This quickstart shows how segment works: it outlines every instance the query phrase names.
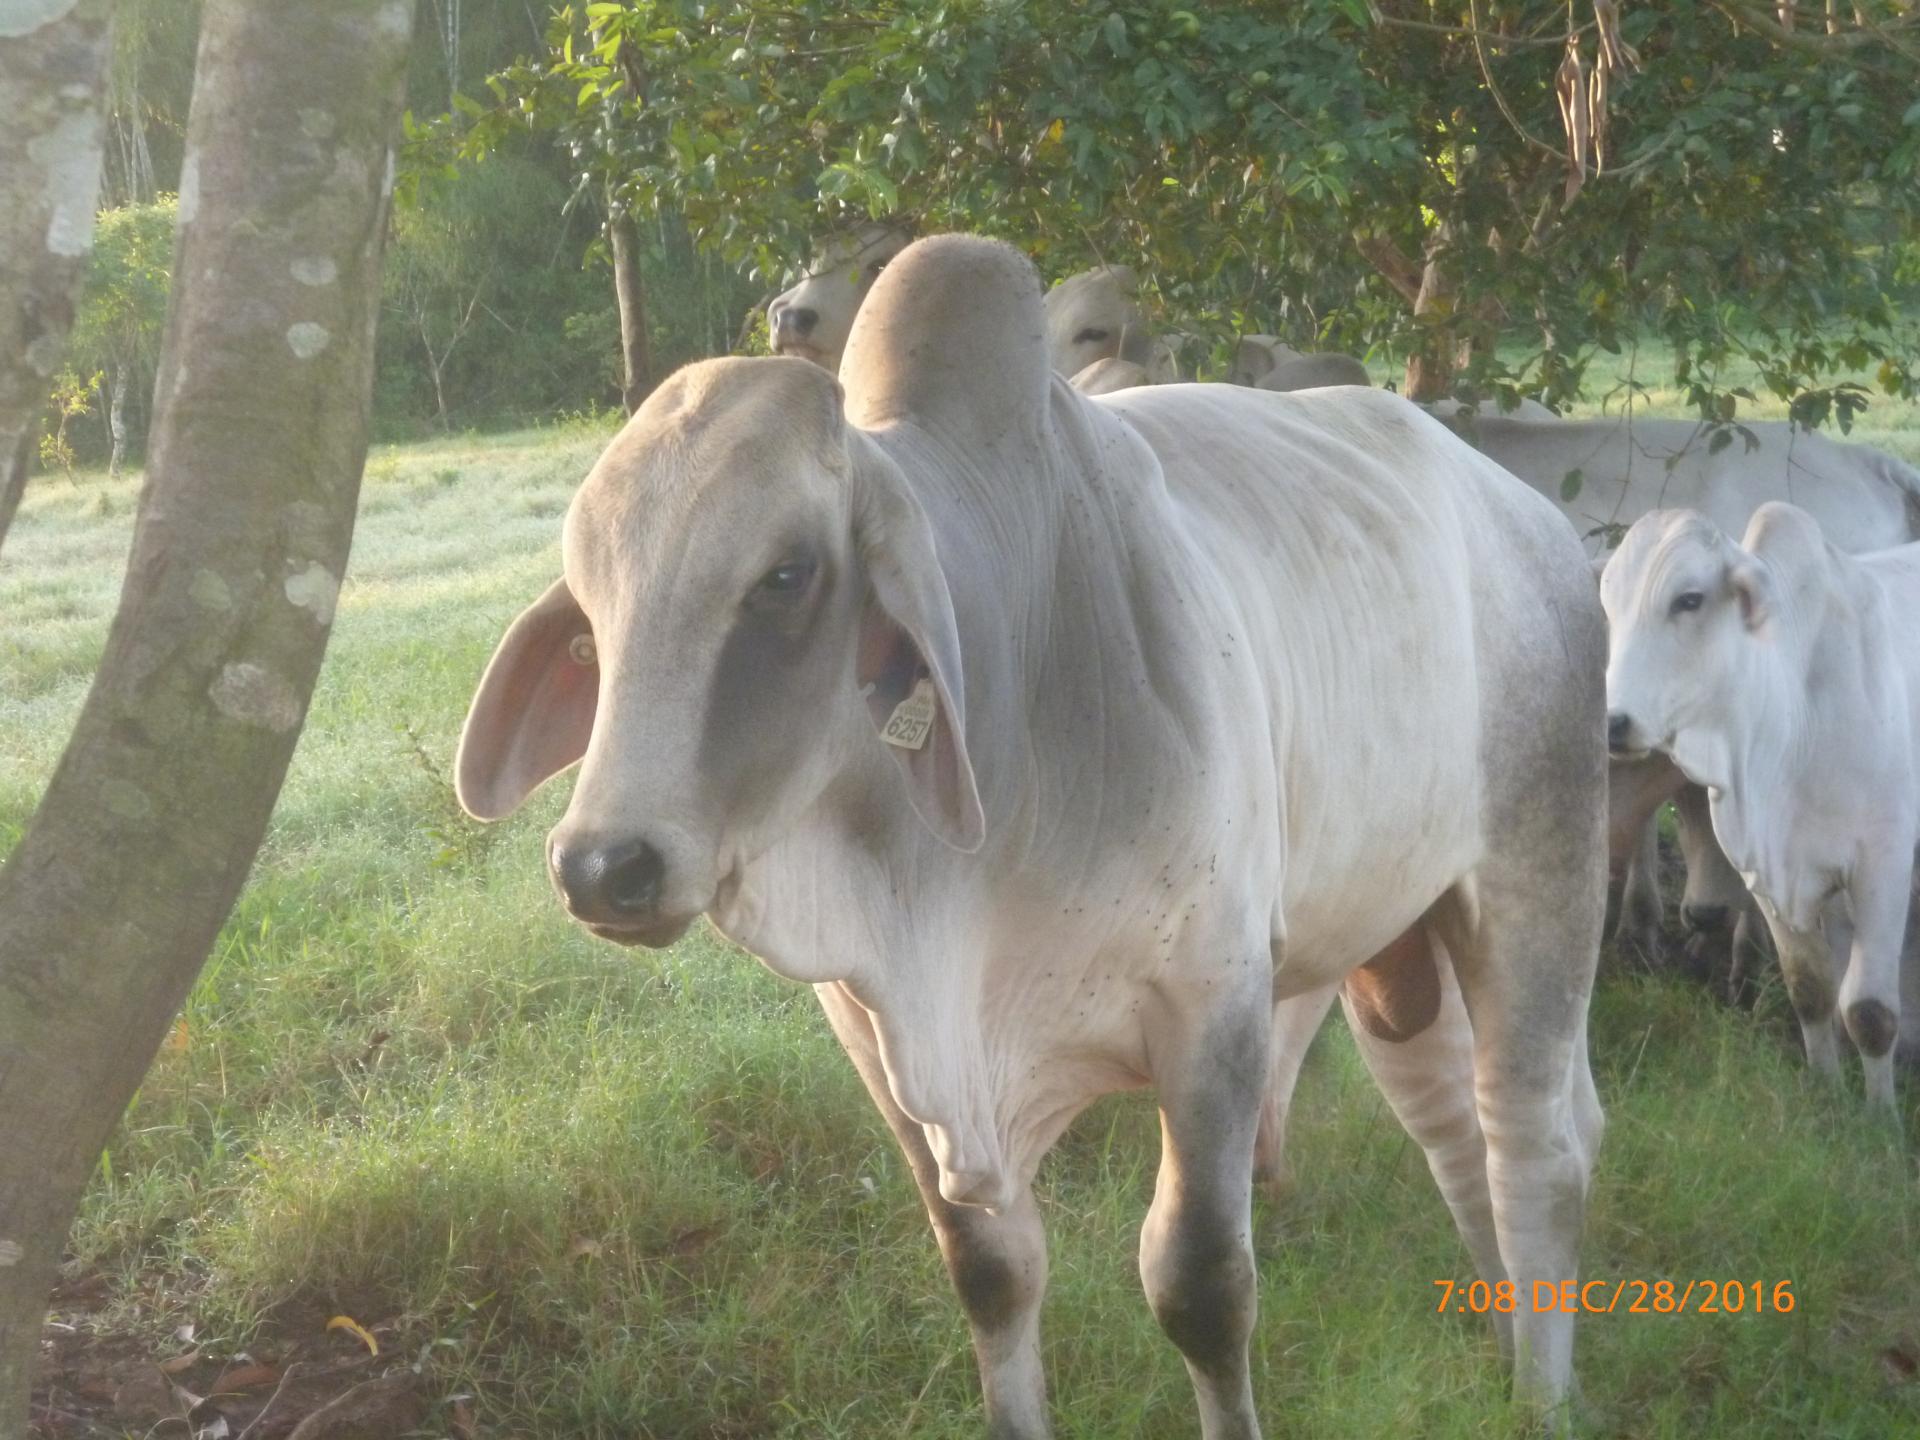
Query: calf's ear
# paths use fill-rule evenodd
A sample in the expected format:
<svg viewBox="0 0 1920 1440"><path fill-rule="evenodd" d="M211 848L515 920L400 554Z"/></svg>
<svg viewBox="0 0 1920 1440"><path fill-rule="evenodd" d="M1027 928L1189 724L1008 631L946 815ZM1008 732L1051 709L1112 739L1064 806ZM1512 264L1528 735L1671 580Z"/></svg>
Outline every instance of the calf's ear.
<svg viewBox="0 0 1920 1440"><path fill-rule="evenodd" d="M455 767L457 796L464 810L480 820L494 820L514 812L541 783L580 760L586 751L596 710L599 675L591 627L562 579L519 615L503 637L479 683L463 727Z"/></svg>
<svg viewBox="0 0 1920 1440"><path fill-rule="evenodd" d="M901 480L884 462L868 462L858 493L855 521L856 539L872 588L860 621L856 673L872 722L907 782L909 801L918 816L943 842L964 853L976 852L984 841L984 815L966 743L963 672L951 599L927 516Z"/></svg>

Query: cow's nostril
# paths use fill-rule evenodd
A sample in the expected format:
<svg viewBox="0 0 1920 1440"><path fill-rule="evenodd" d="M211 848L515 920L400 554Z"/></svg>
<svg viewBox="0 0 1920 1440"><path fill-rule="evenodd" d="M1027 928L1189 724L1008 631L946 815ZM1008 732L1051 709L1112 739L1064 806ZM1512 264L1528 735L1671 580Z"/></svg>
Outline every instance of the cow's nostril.
<svg viewBox="0 0 1920 1440"><path fill-rule="evenodd" d="M1614 712L1608 716L1607 740L1610 749L1619 750L1626 746L1632 726L1631 717L1623 712Z"/></svg>
<svg viewBox="0 0 1920 1440"><path fill-rule="evenodd" d="M809 335L817 325L819 318L818 312L809 308L794 308L785 313L784 318L794 331L803 336Z"/></svg>
<svg viewBox="0 0 1920 1440"><path fill-rule="evenodd" d="M556 884L574 917L592 923L617 924L649 916L657 909L663 888L665 862L660 852L646 841L634 839L604 845L570 845L549 841L549 864Z"/></svg>
<svg viewBox="0 0 1920 1440"><path fill-rule="evenodd" d="M659 900L664 874L664 859L655 848L643 841L608 856L605 883L605 898L612 909L626 915L644 914L655 909Z"/></svg>

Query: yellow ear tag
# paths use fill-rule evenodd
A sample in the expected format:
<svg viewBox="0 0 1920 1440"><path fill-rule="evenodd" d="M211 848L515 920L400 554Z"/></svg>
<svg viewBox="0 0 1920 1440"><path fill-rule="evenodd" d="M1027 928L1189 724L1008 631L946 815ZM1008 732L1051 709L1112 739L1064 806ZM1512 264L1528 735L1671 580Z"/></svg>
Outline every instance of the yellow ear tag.
<svg viewBox="0 0 1920 1440"><path fill-rule="evenodd" d="M881 733L883 740L894 746L917 751L923 748L932 730L936 706L935 694L929 678L920 678L910 694L896 706Z"/></svg>

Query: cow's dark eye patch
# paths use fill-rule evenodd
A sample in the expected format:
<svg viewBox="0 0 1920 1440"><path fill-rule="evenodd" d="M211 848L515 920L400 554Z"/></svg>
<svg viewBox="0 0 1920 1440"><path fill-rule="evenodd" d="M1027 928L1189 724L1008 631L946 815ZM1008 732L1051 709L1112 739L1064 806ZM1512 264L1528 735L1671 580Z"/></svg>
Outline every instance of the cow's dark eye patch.
<svg viewBox="0 0 1920 1440"><path fill-rule="evenodd" d="M1085 328L1074 337L1074 344L1089 343L1104 343L1109 339L1111 333L1108 329L1100 328Z"/></svg>
<svg viewBox="0 0 1920 1440"><path fill-rule="evenodd" d="M1675 615L1698 611L1704 603L1704 593L1696 591L1688 591L1676 596L1670 607L1670 614Z"/></svg>
<svg viewBox="0 0 1920 1440"><path fill-rule="evenodd" d="M763 613L784 611L804 600L811 593L818 568L816 561L808 556L794 556L782 561L765 572L748 593L743 603L748 610Z"/></svg>

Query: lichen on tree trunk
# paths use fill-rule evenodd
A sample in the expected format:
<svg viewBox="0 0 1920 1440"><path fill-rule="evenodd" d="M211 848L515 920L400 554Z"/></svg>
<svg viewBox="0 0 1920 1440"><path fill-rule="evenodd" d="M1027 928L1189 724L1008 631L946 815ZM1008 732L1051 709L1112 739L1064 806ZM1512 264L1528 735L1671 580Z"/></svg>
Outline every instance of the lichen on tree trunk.
<svg viewBox="0 0 1920 1440"><path fill-rule="evenodd" d="M110 0L42 0L12 8L0 4L0 189L0 545L17 510L35 450L38 424L72 324L92 235L102 157L107 66L110 55Z"/></svg>
<svg viewBox="0 0 1920 1440"><path fill-rule="evenodd" d="M72 1214L102 1148L189 989L250 868L304 718L345 566L367 437L379 279L413 0L208 0L183 167L178 265L155 391L155 417L127 581L98 675L37 814L0 872L0 1435L19 1434L47 1295Z"/></svg>

